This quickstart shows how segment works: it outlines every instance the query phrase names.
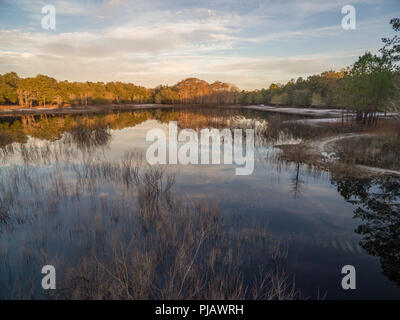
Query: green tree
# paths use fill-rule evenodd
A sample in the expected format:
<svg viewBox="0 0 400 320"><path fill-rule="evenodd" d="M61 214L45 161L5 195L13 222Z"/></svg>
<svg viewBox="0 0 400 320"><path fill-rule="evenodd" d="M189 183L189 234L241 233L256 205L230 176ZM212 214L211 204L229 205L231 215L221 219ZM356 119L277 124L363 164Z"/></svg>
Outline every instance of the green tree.
<svg viewBox="0 0 400 320"><path fill-rule="evenodd" d="M380 51L385 59L389 60L390 62L394 64L394 68L395 66L398 70L400 67L398 63L399 61L400 63L400 38L398 34L397 34L392 38L383 38L382 40L384 44L384 46ZM391 23L394 30L394 31L399 32L400 30L400 18L395 18L390 21L390 25Z"/></svg>
<svg viewBox="0 0 400 320"><path fill-rule="evenodd" d="M355 205L354 216L361 223L354 231L362 236L360 244L369 254L379 257L383 273L391 280L400 286L400 201L400 179L393 177L387 177L355 179L352 177L332 177L332 183L337 186L337 190L346 201Z"/></svg>
<svg viewBox="0 0 400 320"><path fill-rule="evenodd" d="M369 125L376 124L378 112L389 110L391 106L391 99L395 92L394 75L389 64L386 63L386 59L377 56L370 53L364 53L345 73L342 83L342 92L341 99L344 106L357 112L356 120Z"/></svg>
<svg viewBox="0 0 400 320"><path fill-rule="evenodd" d="M18 76L15 72L10 72L12 73L7 73L3 75L0 75L0 104L16 104L18 101L17 89L19 81L20 80Z"/></svg>

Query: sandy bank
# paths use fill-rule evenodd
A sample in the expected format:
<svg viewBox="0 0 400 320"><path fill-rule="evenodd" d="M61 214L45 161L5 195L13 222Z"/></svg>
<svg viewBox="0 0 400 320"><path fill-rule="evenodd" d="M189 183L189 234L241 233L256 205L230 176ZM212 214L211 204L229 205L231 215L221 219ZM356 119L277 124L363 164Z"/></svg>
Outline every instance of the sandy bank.
<svg viewBox="0 0 400 320"><path fill-rule="evenodd" d="M280 107L261 105L251 105L249 106L245 106L242 108L247 109L265 111L289 114L300 115L314 117L326 117L331 118L329 117L335 118L342 117L343 109L328 109L306 108L284 107Z"/></svg>
<svg viewBox="0 0 400 320"><path fill-rule="evenodd" d="M360 133L350 133L348 134L344 134L331 137L325 139L317 140L306 143L305 148L309 153L314 155L323 159L329 160L335 157L335 151L332 145L337 142L345 139L349 139L363 137L372 137L378 134ZM357 168L361 170L380 175L393 175L400 176L400 171L368 166L362 165L356 165Z"/></svg>

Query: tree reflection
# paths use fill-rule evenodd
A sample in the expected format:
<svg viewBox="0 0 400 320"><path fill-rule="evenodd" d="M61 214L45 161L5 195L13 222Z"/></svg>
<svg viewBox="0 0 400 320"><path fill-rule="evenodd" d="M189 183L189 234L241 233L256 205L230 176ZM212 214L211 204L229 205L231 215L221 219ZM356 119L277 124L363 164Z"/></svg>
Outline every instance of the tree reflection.
<svg viewBox="0 0 400 320"><path fill-rule="evenodd" d="M99 125L92 127L85 126L83 125L79 125L73 129L69 132L70 136L67 136L66 140L70 137L72 142L81 150L88 150L99 147L108 145L111 139L111 135L107 126Z"/></svg>
<svg viewBox="0 0 400 320"><path fill-rule="evenodd" d="M299 162L297 163L296 164L296 170L294 175L290 180L290 188L293 194L294 199L297 200L302 193L302 189L304 182L304 181L300 179L300 162Z"/></svg>
<svg viewBox="0 0 400 320"><path fill-rule="evenodd" d="M400 285L400 178L388 177L356 179L349 177L334 178L331 180L337 187L339 192L347 201L356 205L357 207L354 211L354 217L362 219L363 223L356 228L355 232L363 236L360 245L370 254L379 257L383 272L389 279Z"/></svg>

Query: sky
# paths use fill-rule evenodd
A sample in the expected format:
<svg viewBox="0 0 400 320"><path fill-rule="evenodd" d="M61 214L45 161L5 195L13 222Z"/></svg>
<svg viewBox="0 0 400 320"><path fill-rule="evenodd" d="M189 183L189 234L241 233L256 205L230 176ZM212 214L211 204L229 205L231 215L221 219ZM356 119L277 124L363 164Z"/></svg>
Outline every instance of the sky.
<svg viewBox="0 0 400 320"><path fill-rule="evenodd" d="M339 70L354 63L357 57L368 51L376 54L382 45L381 38L395 35L389 23L391 18L400 17L400 0L284 0L120 0L48 0L42 1L20 0L0 0L0 74L15 71L22 77L44 74L60 80L79 81L118 81L129 82L151 88L161 84L172 85L185 78L196 77L211 82L218 80L234 84L245 90L266 88L272 83L284 83L293 78L303 77L329 70ZM346 5L353 5L356 11L356 30L346 30L342 28L342 8ZM53 5L56 11L56 28L52 30L42 28L42 8L46 5Z"/></svg>

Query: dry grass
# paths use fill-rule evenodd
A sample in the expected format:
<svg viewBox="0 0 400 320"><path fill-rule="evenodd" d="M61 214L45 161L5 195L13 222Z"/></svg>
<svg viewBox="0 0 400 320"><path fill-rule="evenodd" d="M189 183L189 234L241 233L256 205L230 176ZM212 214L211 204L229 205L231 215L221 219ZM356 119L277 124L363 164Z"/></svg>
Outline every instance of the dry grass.
<svg viewBox="0 0 400 320"><path fill-rule="evenodd" d="M305 122L294 120L288 120L280 115L275 115L268 120L268 125L264 126L260 133L266 140L274 143L280 140L282 136L288 139L307 141L319 138L323 138L341 133L348 132L354 129L347 126L336 125L311 125Z"/></svg>
<svg viewBox="0 0 400 320"><path fill-rule="evenodd" d="M174 194L174 176L167 173L162 167L146 167L137 153L129 152L119 161L101 161L91 158L86 148L71 148L71 144L78 144L77 139L66 143L59 141L40 147L22 145L14 153L20 154L23 164L2 168L0 183L0 235L15 235L13 243L18 244L18 249L3 255L0 264L1 274L8 277L0 277L0 295L4 298L104 299L292 299L301 298L290 275L284 272L284 262L287 250L268 235L266 226L234 223L234 217L221 214L217 205L202 201L193 203ZM57 270L57 290L49 296L41 290L39 269L45 264L54 264ZM64 161L70 157L85 159L77 164Z"/></svg>
<svg viewBox="0 0 400 320"><path fill-rule="evenodd" d="M389 136L378 136L374 137L361 137L349 139L346 139L337 143L334 147L342 163L350 166L357 165L356 164L394 170L400 170L400 139Z"/></svg>

